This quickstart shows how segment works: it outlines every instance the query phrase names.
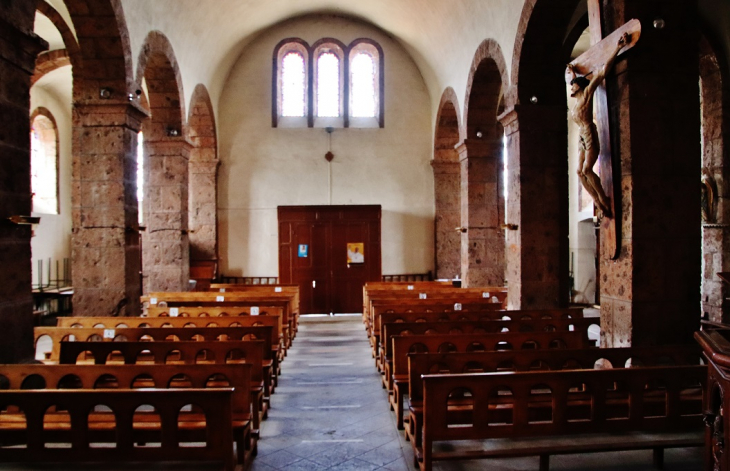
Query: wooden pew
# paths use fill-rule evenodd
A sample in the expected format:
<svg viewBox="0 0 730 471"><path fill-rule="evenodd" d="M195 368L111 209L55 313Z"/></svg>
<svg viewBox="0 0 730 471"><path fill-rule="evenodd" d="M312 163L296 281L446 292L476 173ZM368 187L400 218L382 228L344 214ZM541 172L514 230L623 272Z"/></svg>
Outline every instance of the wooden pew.
<svg viewBox="0 0 730 471"><path fill-rule="evenodd" d="M415 454L416 448L420 446L423 420L423 387L422 376L429 374L450 374L484 372L582 369L625 368L677 365L699 365L701 358L700 350L691 344L681 346L618 348L561 349L446 353L413 353L408 355L409 419L405 437L413 444Z"/></svg>
<svg viewBox="0 0 730 471"><path fill-rule="evenodd" d="M380 291L389 289L398 290L415 290L421 288L430 289L440 287L453 287L452 282L426 281L398 282L366 282L363 286L363 323L367 324L367 307L369 304L370 292Z"/></svg>
<svg viewBox="0 0 730 471"><path fill-rule="evenodd" d="M282 349L282 340L280 336L280 318L272 316L243 316L239 317L204 318L176 317L60 317L57 321L57 327L92 328L116 329L130 327L134 328L151 327L157 328L164 327L231 327L254 326L271 326L272 361L274 384L278 386L278 377L281 371Z"/></svg>
<svg viewBox="0 0 730 471"><path fill-rule="evenodd" d="M236 442L238 462L244 465L256 452L256 439L251 436L250 364L231 365L92 365L81 368L69 365L0 365L0 373L9 390L32 389L73 389L98 392L97 401L113 411L74 410L65 403L48 413L48 402L40 414L41 434L51 441L68 441L68 429L80 425L88 417L94 441L115 443L115 434L131 433L130 442L166 442L170 437L165 435L163 420L171 418L177 423L173 434L181 441L190 442L209 441L211 422L220 422L218 418L206 412L208 402L218 400L219 396L213 397L179 394L169 398L179 402L173 410L155 404L158 416L146 411L137 414L136 425L117 423L145 402L117 403L111 398L104 397L104 393L141 388L156 388L168 392L181 388L186 392L221 387L232 388L232 394L228 398L227 414L220 416L232 431L229 448ZM30 427L18 427L18 414L4 408L0 418L0 430L13 443L12 436L23 441L28 434L27 440L38 440L42 437L32 437L34 430ZM185 404L193 404L199 408L180 412ZM29 422L36 419L29 417L28 411L24 410ZM62 413L66 408L70 414ZM128 425L131 430L123 430Z"/></svg>
<svg viewBox="0 0 730 471"><path fill-rule="evenodd" d="M579 370L431 375L423 376L424 394L423 445L416 454L422 471L431 471L434 460L474 459L496 457L540 456L540 471L549 470L549 455L578 453L649 449L653 450L656 465L662 466L664 448L673 447L704 446L702 395L708 369L703 365L687 366ZM470 399L457 410L450 409L449 402L455 391L469 392ZM462 445L473 444L475 440L482 441L478 449L464 449Z"/></svg>
<svg viewBox="0 0 730 471"><path fill-rule="evenodd" d="M408 393L408 353L497 351L502 350L531 350L561 348L579 349L593 346L584 332L563 332L515 332L476 334L437 334L415 335L397 335L392 337L393 350L392 369L386 384L390 393L391 408L397 413L397 425L399 429L403 429L403 396Z"/></svg>
<svg viewBox="0 0 730 471"><path fill-rule="evenodd" d="M220 336L226 340L247 340L252 339L264 341L264 396L269 397L274 389L274 383L272 377L272 370L273 360L271 352L271 326L257 326L255 327L203 327L123 328L117 329L83 328L39 327L34 328L35 346L41 337L47 335L52 342L52 348L48 359L50 363L58 362L60 354L60 344L62 340L76 341L142 341L146 340L159 341L172 340L179 341L200 339L210 341L220 340Z"/></svg>
<svg viewBox="0 0 730 471"><path fill-rule="evenodd" d="M281 293L290 295L292 304L293 324L294 331L292 338L294 338L298 329L298 325L300 309L300 299L299 286L294 284L251 285L241 284L233 284L215 283L211 284L210 291L216 292L227 293L232 292L237 293L239 292L260 294L265 296L271 293L277 294Z"/></svg>
<svg viewBox="0 0 730 471"><path fill-rule="evenodd" d="M230 293L202 292L159 292L140 297L143 304L143 315L148 307L231 307L244 307L248 306L259 307L263 305L282 308L283 315L282 322L287 325L289 336L285 339L287 348L289 348L294 337L296 326L296 318L293 308L293 302L290 295L283 293L275 293L268 295L242 292Z"/></svg>
<svg viewBox="0 0 730 471"><path fill-rule="evenodd" d="M228 341L198 342L183 341L173 342L158 341L152 342L96 342L76 341L72 342L62 341L58 363L63 365L114 364L167 364L182 365L205 364L236 364L245 363L251 365L251 401L256 412L253 416L253 427L252 434L257 437L260 429L260 422L266 418L270 399L264 395L265 387L264 380L263 355L264 341L248 340L246 341Z"/></svg>

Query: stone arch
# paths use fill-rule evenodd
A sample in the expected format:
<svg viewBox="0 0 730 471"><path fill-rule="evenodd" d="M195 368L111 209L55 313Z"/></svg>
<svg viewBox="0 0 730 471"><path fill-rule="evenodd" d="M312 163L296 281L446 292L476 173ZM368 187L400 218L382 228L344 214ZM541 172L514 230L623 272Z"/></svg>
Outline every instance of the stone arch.
<svg viewBox="0 0 730 471"><path fill-rule="evenodd" d="M464 107L464 124L462 128L462 141L458 146L461 176L461 276L465 286L502 286L504 282L505 265L504 246L505 235L502 226L504 222L503 147L503 127L497 119L504 105L504 91L509 84L504 58L499 44L491 38L481 43L474 55L468 79Z"/></svg>
<svg viewBox="0 0 730 471"><path fill-rule="evenodd" d="M134 137L139 130L142 113L135 99L129 34L120 0L75 0L65 2L77 36L79 52L74 55L70 43L66 43L73 69L74 123L72 187L73 228L72 239L72 274L74 290L74 313L81 315L136 315L139 311L140 286L139 282L140 262L137 218L135 157L136 143Z"/></svg>
<svg viewBox="0 0 730 471"><path fill-rule="evenodd" d="M144 122L142 128L144 136L144 194L143 213L146 230L143 234L142 255L144 292L187 290L189 275L188 196L188 166L191 148L185 124L184 97L180 72L171 43L165 35L158 31L150 31L142 45L137 64L136 82L140 84L146 82L150 116Z"/></svg>
<svg viewBox="0 0 730 471"><path fill-rule="evenodd" d="M65 47L65 53L60 53L60 51L48 51L43 53L38 56L39 59L43 58L45 54L51 54L56 57L60 56L64 56L68 59L68 64L75 65L80 68L81 64L81 52L79 44L72 30L58 11L45 1L38 1L36 7L38 12L47 17L54 25L62 37ZM38 80L34 75L34 81Z"/></svg>
<svg viewBox="0 0 730 471"><path fill-rule="evenodd" d="M454 229L460 226L460 180L459 157L456 147L459 141L460 127L458 99L452 87L447 87L442 95L437 114L434 142L434 157L431 164L434 170L435 208L435 232L436 278L452 278L456 275L461 273L460 250L460 234Z"/></svg>
<svg viewBox="0 0 730 471"><path fill-rule="evenodd" d="M727 234L727 225L730 221L730 191L725 184L730 178L727 151L724 140L725 132L727 128L726 117L730 109L727 73L727 62L711 33L705 27L699 43L700 102L702 142L702 175L707 184L703 186L707 196L707 202L703 202L702 251L703 259L701 295L702 299L702 311L710 320L718 322L728 322L727 314L723 312L723 301L728 295L725 285L718 279L716 273L730 270L730 259L727 255L730 251L730 240Z"/></svg>
<svg viewBox="0 0 730 471"><path fill-rule="evenodd" d="M506 276L509 288L509 308L547 308L565 305L568 300L568 192L566 96L564 80L565 54L564 42L572 16L580 0L526 0L518 26L512 62L512 82L505 99L506 110L500 117L507 139L509 173L507 182L509 197L506 212L506 223L516 225L516 230L508 230L506 234Z"/></svg>
<svg viewBox="0 0 730 471"><path fill-rule="evenodd" d="M192 147L190 155L189 208L190 243L190 253L191 265L198 262L213 262L217 264L218 258L217 233L217 170L220 163L217 153L217 131L213 107L206 87L202 84L198 84L195 88L192 95L188 120L188 131Z"/></svg>

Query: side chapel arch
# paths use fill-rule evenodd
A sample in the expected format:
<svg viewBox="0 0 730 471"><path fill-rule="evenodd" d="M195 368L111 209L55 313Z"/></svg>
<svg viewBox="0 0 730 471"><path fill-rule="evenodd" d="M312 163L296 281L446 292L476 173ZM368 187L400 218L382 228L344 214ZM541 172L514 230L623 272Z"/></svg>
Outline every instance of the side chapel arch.
<svg viewBox="0 0 730 471"><path fill-rule="evenodd" d="M494 39L487 39L480 44L474 56L468 79L464 104L464 125L461 129L462 140L458 147L461 171L461 275L465 286L503 286L505 277L505 236L501 225L505 222L504 213L503 157L503 129L497 118L501 111L504 92L509 82L503 55L499 45Z"/></svg>
<svg viewBox="0 0 730 471"><path fill-rule="evenodd" d="M188 120L188 131L192 145L189 164L189 216L190 238L190 256L191 264L195 262L218 262L217 229L217 170L220 163L217 152L217 132L214 112L207 88L202 84L198 84L193 91Z"/></svg>
<svg viewBox="0 0 730 471"><path fill-rule="evenodd" d="M435 238L436 278L451 278L461 274L460 248L461 240L460 233L455 229L461 226L460 217L461 206L460 201L460 178L459 155L455 147L459 143L460 127L460 113L458 99L453 89L449 86L443 93L437 114L434 142L434 157L431 163L434 171L435 211Z"/></svg>
<svg viewBox="0 0 730 471"><path fill-rule="evenodd" d="M146 81L150 115L143 123L142 130L144 137L144 179L145 183L143 209L145 229L142 236L143 288L145 292L187 290L189 277L188 196L188 164L192 147L187 137L182 81L176 58L171 44L165 35L158 31L150 31L141 49L137 65L137 84Z"/></svg>

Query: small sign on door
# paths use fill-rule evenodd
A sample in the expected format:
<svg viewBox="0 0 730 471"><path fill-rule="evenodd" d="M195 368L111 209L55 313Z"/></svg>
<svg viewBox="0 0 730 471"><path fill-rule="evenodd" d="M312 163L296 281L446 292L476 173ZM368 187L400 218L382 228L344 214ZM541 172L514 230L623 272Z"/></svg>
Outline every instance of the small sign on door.
<svg viewBox="0 0 730 471"><path fill-rule="evenodd" d="M299 244L298 247L298 257L301 258L307 258L308 256L308 245L306 244Z"/></svg>

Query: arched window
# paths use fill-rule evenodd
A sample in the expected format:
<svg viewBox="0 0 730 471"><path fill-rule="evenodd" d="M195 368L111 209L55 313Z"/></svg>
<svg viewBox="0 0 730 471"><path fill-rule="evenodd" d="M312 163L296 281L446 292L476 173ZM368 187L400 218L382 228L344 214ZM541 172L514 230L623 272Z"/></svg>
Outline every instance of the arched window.
<svg viewBox="0 0 730 471"><path fill-rule="evenodd" d="M382 52L379 46L370 40L358 40L351 44L349 55L349 125L353 127L360 127L383 126L383 107Z"/></svg>
<svg viewBox="0 0 730 471"><path fill-rule="evenodd" d="M319 40L311 47L302 39L290 38L280 42L274 50L272 121L272 127L383 127L383 93L384 89L383 70L384 63L382 48L370 39L357 39L347 46L335 39L327 38Z"/></svg>
<svg viewBox="0 0 730 471"><path fill-rule="evenodd" d="M275 88L274 103L276 107L273 117L273 126L288 125L298 127L307 125L309 110L309 82L308 78L309 60L309 49L302 40L286 40L281 42L275 51L274 69L276 84Z"/></svg>
<svg viewBox="0 0 730 471"><path fill-rule="evenodd" d="M319 40L313 47L314 68L314 114L315 120L314 125L318 127L327 126L343 126L344 108L343 104L344 92L344 45L331 39Z"/></svg>
<svg viewBox="0 0 730 471"><path fill-rule="evenodd" d="M58 134L55 120L52 114L46 108L37 108L31 116L31 185L33 212L48 214L59 214L58 189Z"/></svg>

